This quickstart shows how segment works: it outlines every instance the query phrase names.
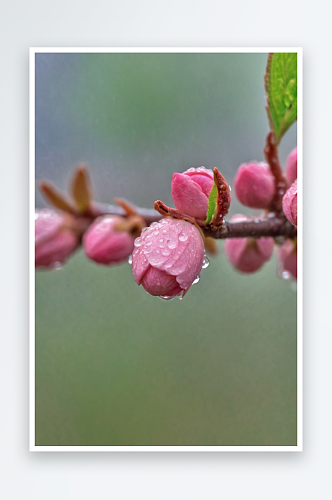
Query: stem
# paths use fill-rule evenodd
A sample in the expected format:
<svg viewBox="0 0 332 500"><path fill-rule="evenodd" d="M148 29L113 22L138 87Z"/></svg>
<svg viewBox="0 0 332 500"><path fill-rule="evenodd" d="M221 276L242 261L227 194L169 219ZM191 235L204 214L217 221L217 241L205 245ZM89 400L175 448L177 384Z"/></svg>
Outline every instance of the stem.
<svg viewBox="0 0 332 500"><path fill-rule="evenodd" d="M255 218L245 221L225 222L219 226L209 227L200 226L205 236L207 236L218 239L253 237L254 238L283 236L291 238L295 237L297 233L297 228L290 223L283 214L277 214L271 213L265 218ZM109 214L127 216L125 210L118 206L98 203L94 203L94 208L99 215ZM148 226L153 222L158 222L163 217L153 209L135 207L136 213L144 218Z"/></svg>
<svg viewBox="0 0 332 500"><path fill-rule="evenodd" d="M264 150L265 156L275 180L275 195L272 201L270 209L273 213L273 211L282 212L282 199L285 192L287 188L287 182L284 176L283 170L280 165L278 154L278 147L276 143L275 136L273 132L269 132L266 139L266 146Z"/></svg>

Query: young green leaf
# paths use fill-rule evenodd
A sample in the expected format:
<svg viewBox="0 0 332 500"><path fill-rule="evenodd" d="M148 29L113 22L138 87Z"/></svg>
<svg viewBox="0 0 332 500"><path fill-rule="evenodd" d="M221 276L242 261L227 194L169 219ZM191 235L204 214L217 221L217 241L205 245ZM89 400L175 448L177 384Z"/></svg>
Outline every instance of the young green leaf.
<svg viewBox="0 0 332 500"><path fill-rule="evenodd" d="M267 110L271 129L274 132L277 144L279 143L283 135L297 118L297 53L273 53L269 54L264 82L267 94L268 102Z"/></svg>
<svg viewBox="0 0 332 500"><path fill-rule="evenodd" d="M216 184L214 183L211 190L208 201L208 208L207 217L205 221L204 220L204 224L209 224L213 218L215 214L217 206L217 196L218 192Z"/></svg>

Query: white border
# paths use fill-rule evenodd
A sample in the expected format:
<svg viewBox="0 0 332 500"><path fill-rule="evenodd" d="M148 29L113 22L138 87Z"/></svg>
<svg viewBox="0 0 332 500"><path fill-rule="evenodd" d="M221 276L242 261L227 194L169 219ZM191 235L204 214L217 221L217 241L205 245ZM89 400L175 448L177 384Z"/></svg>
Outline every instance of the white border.
<svg viewBox="0 0 332 500"><path fill-rule="evenodd" d="M29 207L30 222L29 231L29 329L29 451L74 451L91 451L95 452L120 451L133 452L152 451L171 452L178 451L182 452L195 451L207 452L230 451L243 451L247 452L258 451L270 452L303 451L303 195L303 52L302 48L296 47L155 47L30 47L29 82L29 149L29 186L30 190ZM280 52L297 52L298 70L298 109L297 132L298 166L298 235L297 322L297 446L291 446L35 446L35 277L34 254L35 170L35 53L49 53L211 53L257 53Z"/></svg>

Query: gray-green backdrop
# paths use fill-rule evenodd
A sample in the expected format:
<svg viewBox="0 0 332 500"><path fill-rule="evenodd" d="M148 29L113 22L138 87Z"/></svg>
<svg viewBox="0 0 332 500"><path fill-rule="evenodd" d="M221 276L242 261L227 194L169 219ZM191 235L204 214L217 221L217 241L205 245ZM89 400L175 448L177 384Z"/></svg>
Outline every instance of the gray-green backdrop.
<svg viewBox="0 0 332 500"><path fill-rule="evenodd" d="M148 295L134 282L130 265L106 268L87 260L81 250L71 257L62 271L36 272L36 445L296 445L296 294L289 282L278 279L276 271L276 255L261 271L249 276L236 273L225 258L222 242L218 242L219 254L202 273L200 284L192 287L184 299L166 302ZM209 168L218 167L231 185L238 165L253 159L262 161L264 143L268 128L263 81L267 54L55 54L36 54L36 179L48 178L65 190L74 166L81 161L90 164L96 200L110 203L115 196L124 197L141 206L152 207L155 200L160 199L172 206L170 187L173 172L203 165ZM281 141L280 154L282 165L296 142L295 124ZM233 192L230 216L235 213L254 214L238 203ZM37 192L36 207L46 206Z"/></svg>

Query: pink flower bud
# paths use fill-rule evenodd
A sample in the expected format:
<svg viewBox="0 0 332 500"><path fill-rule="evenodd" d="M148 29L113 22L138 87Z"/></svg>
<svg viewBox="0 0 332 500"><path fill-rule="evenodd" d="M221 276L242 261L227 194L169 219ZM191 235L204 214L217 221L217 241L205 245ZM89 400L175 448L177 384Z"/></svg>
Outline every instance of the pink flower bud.
<svg viewBox="0 0 332 500"><path fill-rule="evenodd" d="M297 276L297 251L296 242L291 240L287 240L278 250L278 267L279 267L278 271L281 276L289 277L290 273L296 280Z"/></svg>
<svg viewBox="0 0 332 500"><path fill-rule="evenodd" d="M198 229L188 221L167 218L158 223L154 223L148 228L142 231L141 237L136 239L132 262L134 278L138 285L142 285L147 292L154 296L170 299L177 295L183 297L199 275L204 262L204 242Z"/></svg>
<svg viewBox="0 0 332 500"><path fill-rule="evenodd" d="M264 209L269 207L273 199L275 191L275 183L274 178L269 169L267 164L263 162L260 163L254 162L246 164L242 164L239 168L235 177L234 186L237 198L242 204L248 207L258 209Z"/></svg>
<svg viewBox="0 0 332 500"><path fill-rule="evenodd" d="M50 268L59 263L63 263L70 254L75 251L79 244L79 240L73 228L73 221L70 215L63 215L50 209L35 210L35 268Z"/></svg>
<svg viewBox="0 0 332 500"><path fill-rule="evenodd" d="M297 148L294 148L288 156L286 162L285 170L286 176L290 183L293 183L297 178Z"/></svg>
<svg viewBox="0 0 332 500"><path fill-rule="evenodd" d="M106 215L97 218L85 233L83 239L83 247L88 258L100 264L107 265L116 264L128 259L134 248L134 237L126 231L120 229L123 217L119 216ZM116 228L118 224L120 227Z"/></svg>
<svg viewBox="0 0 332 500"><path fill-rule="evenodd" d="M292 185L286 192L283 198L283 209L284 213L287 218L293 225L297 226L297 181L295 181Z"/></svg>
<svg viewBox="0 0 332 500"><path fill-rule="evenodd" d="M205 220L207 215L208 207L208 201L211 190L214 183L214 176L212 170L206 169L204 166L196 169L192 168L182 173L174 173L171 188L172 197L176 208L178 210L185 214L200 220Z"/></svg>
<svg viewBox="0 0 332 500"><path fill-rule="evenodd" d="M226 240L224 248L227 257L233 266L238 270L244 273L251 273L256 271L263 266L263 264L269 260L273 253L274 243L273 239L269 237L259 238L260 239L250 238L231 238ZM235 221L248 220L247 216L237 215L230 220Z"/></svg>

